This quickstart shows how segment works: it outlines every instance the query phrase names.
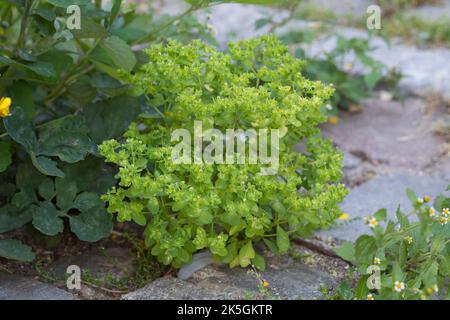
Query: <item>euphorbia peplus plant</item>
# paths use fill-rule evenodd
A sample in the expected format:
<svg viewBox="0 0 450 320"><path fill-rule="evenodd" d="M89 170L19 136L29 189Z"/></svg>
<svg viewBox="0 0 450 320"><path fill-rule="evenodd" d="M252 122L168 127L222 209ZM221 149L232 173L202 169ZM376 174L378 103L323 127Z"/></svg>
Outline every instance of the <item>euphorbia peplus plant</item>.
<svg viewBox="0 0 450 320"><path fill-rule="evenodd" d="M341 214L338 205L348 191L340 183L342 154L333 147L332 143L319 136L318 124L326 120L321 108L334 90L318 82L307 80L300 73L304 63L293 57L275 37L267 36L261 38L229 44L229 53L221 53L199 41L186 45L175 42L154 46L147 50L148 62L127 79L134 87L135 93L145 95L149 109L132 124L122 140L108 140L99 147L108 162L116 163L120 169L117 175L118 185L102 198L109 204L108 211L118 214L118 221L133 221L145 227L145 241L160 262L178 267L191 261L193 253L208 248L215 258L230 265L245 267L252 264L261 269L265 268L264 258L254 251L254 245L261 241L272 251L283 252L289 249L289 236L307 236L315 229L327 226ZM193 131L194 121L202 121L204 129L214 128L224 132L228 129L279 129L284 134L279 142L279 170L275 175L260 175L263 164L174 164L171 157L172 147L171 134L175 129L184 128ZM305 152L295 152L292 147L301 140L304 145Z"/></svg>

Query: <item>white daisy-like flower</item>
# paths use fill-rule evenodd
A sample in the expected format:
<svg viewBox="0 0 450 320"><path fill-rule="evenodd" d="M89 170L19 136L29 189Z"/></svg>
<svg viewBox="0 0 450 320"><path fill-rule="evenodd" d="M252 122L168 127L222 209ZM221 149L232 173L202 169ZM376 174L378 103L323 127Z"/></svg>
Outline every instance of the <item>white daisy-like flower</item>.
<svg viewBox="0 0 450 320"><path fill-rule="evenodd" d="M395 280L394 286L394 290L397 292L403 292L401 291L405 290L405 286L406 287L404 282L396 281Z"/></svg>
<svg viewBox="0 0 450 320"><path fill-rule="evenodd" d="M381 263L381 259L377 257L374 257L373 262L375 265L379 265Z"/></svg>
<svg viewBox="0 0 450 320"><path fill-rule="evenodd" d="M441 220L441 225L446 225L448 222L448 218L446 217L442 217Z"/></svg>
<svg viewBox="0 0 450 320"><path fill-rule="evenodd" d="M378 222L376 218L375 217L371 217L373 218L370 218L369 223L368 223L371 228L373 228L377 226L378 224Z"/></svg>
<svg viewBox="0 0 450 320"><path fill-rule="evenodd" d="M423 204L424 203L424 199L419 197L418 199L417 197L417 203L419 204Z"/></svg>
<svg viewBox="0 0 450 320"><path fill-rule="evenodd" d="M374 298L373 294L368 294L367 296L367 300L374 300Z"/></svg>
<svg viewBox="0 0 450 320"><path fill-rule="evenodd" d="M450 212L449 208L444 208L442 212L442 213L446 218L450 213Z"/></svg>

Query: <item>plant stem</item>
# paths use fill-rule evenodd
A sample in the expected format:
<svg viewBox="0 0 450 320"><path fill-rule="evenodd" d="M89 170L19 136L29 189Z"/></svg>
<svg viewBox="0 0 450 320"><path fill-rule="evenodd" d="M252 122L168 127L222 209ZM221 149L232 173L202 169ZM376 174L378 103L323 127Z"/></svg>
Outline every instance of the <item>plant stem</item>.
<svg viewBox="0 0 450 320"><path fill-rule="evenodd" d="M92 48L91 47L87 53L74 65L70 68L70 69L61 80L58 86L42 100L45 104L54 100L60 96L63 92L65 88L66 83L70 80L73 79L88 60L90 55L95 49L98 45L100 43L101 39L97 39Z"/></svg>
<svg viewBox="0 0 450 320"><path fill-rule="evenodd" d="M28 24L28 20L32 4L34 0L25 0L25 9L20 28L20 33L18 39L17 45L17 49L19 49L23 47L25 43L25 37L26 31Z"/></svg>

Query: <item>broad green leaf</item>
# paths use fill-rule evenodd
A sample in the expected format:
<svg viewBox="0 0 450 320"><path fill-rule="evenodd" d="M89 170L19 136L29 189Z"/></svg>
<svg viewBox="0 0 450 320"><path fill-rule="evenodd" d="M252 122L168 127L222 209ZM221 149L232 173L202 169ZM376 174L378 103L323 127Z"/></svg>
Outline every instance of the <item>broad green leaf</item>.
<svg viewBox="0 0 450 320"><path fill-rule="evenodd" d="M50 176L63 177L64 177L64 172L63 172L57 167L57 163L49 158L42 156L37 157L33 156L32 157L32 161L34 165L42 174Z"/></svg>
<svg viewBox="0 0 450 320"><path fill-rule="evenodd" d="M70 163L77 162L84 159L88 152L93 148L91 140L84 133L62 131L44 140L40 140L37 152L39 155L52 156L56 156L62 161Z"/></svg>
<svg viewBox="0 0 450 320"><path fill-rule="evenodd" d="M255 256L255 252L251 241L249 241L244 245L242 246L239 252L239 263L241 267L247 267L249 264L250 266L251 261Z"/></svg>
<svg viewBox="0 0 450 320"><path fill-rule="evenodd" d="M74 201L72 207L77 209L81 211L87 211L95 207L97 208L101 208L105 205L104 204L97 193L91 192L84 192L80 194L79 194Z"/></svg>
<svg viewBox="0 0 450 320"><path fill-rule="evenodd" d="M83 241L94 242L106 237L111 233L112 229L112 215L107 212L104 208L100 207L94 207L90 209L81 213L77 216L70 216L70 225L71 231L75 233L79 239Z"/></svg>
<svg viewBox="0 0 450 320"><path fill-rule="evenodd" d="M15 81L12 86L11 91L11 96L13 101L15 105L21 106L30 119L34 115L35 111L35 107L33 95L33 90L29 83L22 81Z"/></svg>
<svg viewBox="0 0 450 320"><path fill-rule="evenodd" d="M120 137L130 124L136 117L140 111L139 99L125 96L120 96L114 98L102 101L89 105L83 109L83 114L90 131L90 136L94 142L99 144L105 140Z"/></svg>
<svg viewBox="0 0 450 320"><path fill-rule="evenodd" d="M364 75L364 79L365 83L369 89L370 90L372 90L382 78L383 77L382 73L378 71L375 71Z"/></svg>
<svg viewBox="0 0 450 320"><path fill-rule="evenodd" d="M35 228L41 232L47 235L52 236L62 232L64 228L63 220L59 217L59 213L51 202L42 202L37 206L32 204L32 211L33 219L32 223Z"/></svg>
<svg viewBox="0 0 450 320"><path fill-rule="evenodd" d="M0 140L0 173L6 170L12 162L11 145L9 142L1 142Z"/></svg>
<svg viewBox="0 0 450 320"><path fill-rule="evenodd" d="M340 257L345 260L351 262L355 262L355 251L354 244L350 242L345 242L338 248L334 249L335 253Z"/></svg>
<svg viewBox="0 0 450 320"><path fill-rule="evenodd" d="M57 178L55 181L56 193L56 203L59 209L63 211L67 211L69 209L73 207L73 202L77 193L77 185L73 181L69 181L66 179Z"/></svg>
<svg viewBox="0 0 450 320"><path fill-rule="evenodd" d="M100 42L100 48L97 48L93 53L91 58L102 63L117 67L127 72L132 71L136 63L136 58L129 45L124 41L120 38L116 36L112 36L104 39Z"/></svg>
<svg viewBox="0 0 450 320"><path fill-rule="evenodd" d="M11 203L19 209L23 209L27 207L35 200L36 200L36 196L34 190L28 187L27 187L20 189L20 192L16 193L11 200Z"/></svg>
<svg viewBox="0 0 450 320"><path fill-rule="evenodd" d="M375 217L377 221L385 221L387 216L387 210L383 208L384 209L381 209L376 212L375 211L374 217Z"/></svg>
<svg viewBox="0 0 450 320"><path fill-rule="evenodd" d="M417 202L417 196L413 190L408 188L406 189L406 193L409 199L414 206Z"/></svg>
<svg viewBox="0 0 450 320"><path fill-rule="evenodd" d="M261 271L264 271L266 267L266 265L264 257L258 254L255 254L255 258L253 258L252 263L255 267Z"/></svg>
<svg viewBox="0 0 450 320"><path fill-rule="evenodd" d="M105 27L95 21L91 18L87 17L85 17L81 19L81 28L79 29L75 29L71 30L71 31L74 36L75 37L79 39L97 39L106 38L109 34Z"/></svg>
<svg viewBox="0 0 450 320"><path fill-rule="evenodd" d="M51 200L55 195L55 188L53 180L49 178L47 178L39 185L38 189L39 195L46 200Z"/></svg>
<svg viewBox="0 0 450 320"><path fill-rule="evenodd" d="M283 227L277 226L276 233L276 242L280 252L285 252L289 249L290 243L289 237L288 233L282 228Z"/></svg>
<svg viewBox="0 0 450 320"><path fill-rule="evenodd" d="M32 214L29 208L20 210L11 205L6 205L0 208L0 233L8 232L16 229L21 227L32 220Z"/></svg>
<svg viewBox="0 0 450 320"><path fill-rule="evenodd" d="M402 229L408 228L410 224L407 216L401 212L400 207L399 205L396 212L396 216L399 224Z"/></svg>
<svg viewBox="0 0 450 320"><path fill-rule="evenodd" d="M276 254L280 253L279 252L277 245L272 241L264 238L263 240L265 244L270 251Z"/></svg>
<svg viewBox="0 0 450 320"><path fill-rule="evenodd" d="M372 237L367 235L363 235L358 238L355 244L355 257L357 262L362 263L371 263L377 249L376 240Z"/></svg>
<svg viewBox="0 0 450 320"><path fill-rule="evenodd" d="M36 74L45 78L54 78L58 75L56 75L56 71L53 65L47 62L42 61L38 61L33 63L27 64L22 65Z"/></svg>
<svg viewBox="0 0 450 320"><path fill-rule="evenodd" d="M397 281L403 281L404 279L404 274L400 265L398 262L394 262L392 272L392 278L394 282Z"/></svg>
<svg viewBox="0 0 450 320"><path fill-rule="evenodd" d="M31 122L23 109L18 106L14 106L16 107L12 108L11 115L3 120L6 129L10 137L15 141L23 146L27 151L31 151L36 147L37 141L35 133L32 127Z"/></svg>
<svg viewBox="0 0 450 320"><path fill-rule="evenodd" d="M31 247L24 244L18 240L10 239L0 240L0 257L4 257L4 258L22 261L31 261L35 259L35 255Z"/></svg>
<svg viewBox="0 0 450 320"><path fill-rule="evenodd" d="M154 197L151 197L147 202L147 208L149 209L151 213L155 215L158 214L160 208L158 198Z"/></svg>
<svg viewBox="0 0 450 320"><path fill-rule="evenodd" d="M369 290L367 286L367 282L368 276L364 276L360 278L356 286L355 290L355 294L356 298L362 300L366 300L369 293Z"/></svg>

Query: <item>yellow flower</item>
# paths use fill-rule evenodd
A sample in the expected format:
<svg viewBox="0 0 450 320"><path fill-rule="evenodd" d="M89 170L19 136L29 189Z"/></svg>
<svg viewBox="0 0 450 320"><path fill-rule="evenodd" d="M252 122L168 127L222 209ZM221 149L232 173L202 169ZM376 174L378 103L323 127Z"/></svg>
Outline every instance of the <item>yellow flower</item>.
<svg viewBox="0 0 450 320"><path fill-rule="evenodd" d="M442 217L441 220L441 225L446 225L448 222L448 218L446 217Z"/></svg>
<svg viewBox="0 0 450 320"><path fill-rule="evenodd" d="M262 286L265 288L269 287L270 283L266 280L263 280L262 282Z"/></svg>
<svg viewBox="0 0 450 320"><path fill-rule="evenodd" d="M374 257L373 262L375 265L379 265L381 263L381 259L377 257Z"/></svg>
<svg viewBox="0 0 450 320"><path fill-rule="evenodd" d="M349 219L349 215L347 213L343 213L337 218L340 220L347 220Z"/></svg>
<svg viewBox="0 0 450 320"><path fill-rule="evenodd" d="M419 204L423 204L424 203L424 199L422 198L417 198L417 203Z"/></svg>
<svg viewBox="0 0 450 320"><path fill-rule="evenodd" d="M427 293L430 295L436 292L437 294L438 290L438 286L436 285L432 286L434 287L427 288Z"/></svg>
<svg viewBox="0 0 450 320"><path fill-rule="evenodd" d="M432 217L435 215L435 209L432 207L430 207L428 211L429 212L429 216Z"/></svg>
<svg viewBox="0 0 450 320"><path fill-rule="evenodd" d="M405 236L405 241L409 244L411 244L413 242L413 238L410 236L406 237Z"/></svg>
<svg viewBox="0 0 450 320"><path fill-rule="evenodd" d="M369 221L369 226L372 228L376 227L378 224L378 222L375 217L372 217Z"/></svg>
<svg viewBox="0 0 450 320"><path fill-rule="evenodd" d="M333 124L337 124L339 120L338 118L334 116L330 116L328 119L328 123Z"/></svg>
<svg viewBox="0 0 450 320"><path fill-rule="evenodd" d="M443 215L447 217L450 213L449 208L444 208L442 212Z"/></svg>
<svg viewBox="0 0 450 320"><path fill-rule="evenodd" d="M401 291L405 290L405 286L406 287L404 283L403 282L395 281L394 286L394 290L397 292L403 292Z"/></svg>
<svg viewBox="0 0 450 320"><path fill-rule="evenodd" d="M430 196L426 195L425 197L424 195L424 202L426 203L430 202L431 199Z"/></svg>
<svg viewBox="0 0 450 320"><path fill-rule="evenodd" d="M368 294L367 296L367 300L374 300L374 298L373 294Z"/></svg>
<svg viewBox="0 0 450 320"><path fill-rule="evenodd" d="M10 107L12 102L11 98L7 97L2 97L0 100L0 117L5 117L10 115Z"/></svg>

